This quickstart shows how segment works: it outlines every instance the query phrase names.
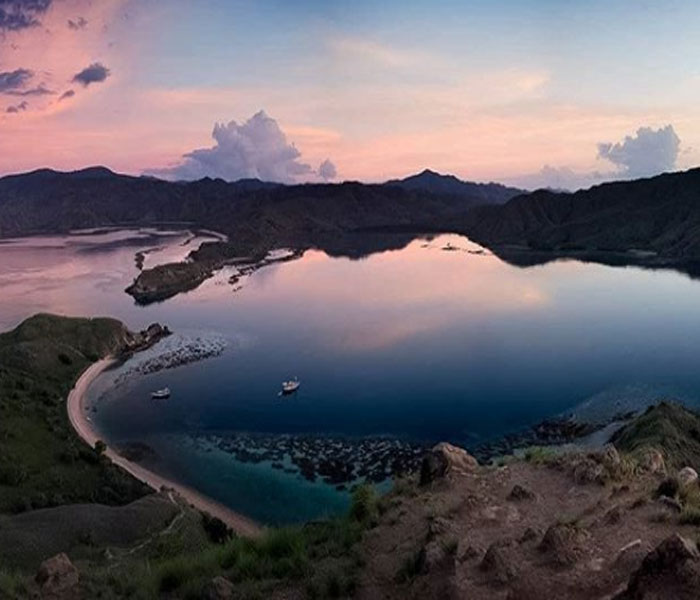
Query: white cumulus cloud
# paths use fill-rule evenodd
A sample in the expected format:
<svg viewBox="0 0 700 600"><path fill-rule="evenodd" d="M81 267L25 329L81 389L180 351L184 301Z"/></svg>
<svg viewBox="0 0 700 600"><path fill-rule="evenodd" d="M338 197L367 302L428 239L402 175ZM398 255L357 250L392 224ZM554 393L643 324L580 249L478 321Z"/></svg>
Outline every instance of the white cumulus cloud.
<svg viewBox="0 0 700 600"><path fill-rule="evenodd" d="M643 177L650 176L675 169L681 142L672 125L655 130L650 127L640 127L634 136L626 136L623 141L616 143L598 143L598 156L611 162L618 167L620 174L625 177Z"/></svg>
<svg viewBox="0 0 700 600"><path fill-rule="evenodd" d="M509 183L529 189L534 189L546 187L555 189L574 190L585 188L608 181L649 177L675 170L680 152L681 141L671 124L656 130L650 127L639 127L634 135L627 135L623 140L616 143L597 143L597 158L613 164L615 168L590 171L579 171L566 166L556 166L546 165L538 172L507 179Z"/></svg>
<svg viewBox="0 0 700 600"><path fill-rule="evenodd" d="M276 121L261 110L246 121L240 124L233 120L227 124L215 123L212 135L215 143L212 147L196 149L183 155L184 161L173 168L153 170L151 174L177 180L191 180L209 177L233 181L246 178L257 178L262 180L291 184L303 179L312 179L319 176L324 179L329 179L335 176L335 166L327 159L317 171L301 160L301 154L294 144L289 142Z"/></svg>

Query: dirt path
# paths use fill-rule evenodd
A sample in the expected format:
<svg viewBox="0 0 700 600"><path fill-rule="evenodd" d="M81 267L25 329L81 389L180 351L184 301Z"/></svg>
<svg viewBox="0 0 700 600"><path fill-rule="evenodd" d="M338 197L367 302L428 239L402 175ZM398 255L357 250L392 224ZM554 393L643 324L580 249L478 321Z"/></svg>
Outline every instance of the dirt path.
<svg viewBox="0 0 700 600"><path fill-rule="evenodd" d="M196 508L222 520L238 534L251 537L261 535L262 527L250 519L233 511L224 505L208 497L189 487L161 476L119 455L112 448L107 448L106 455L112 462L152 488L158 491L164 488L175 492ZM115 359L107 358L94 363L82 374L69 394L67 401L67 408L69 419L74 429L87 444L93 447L99 438L86 417L84 409L85 395L90 385L98 375L115 363Z"/></svg>

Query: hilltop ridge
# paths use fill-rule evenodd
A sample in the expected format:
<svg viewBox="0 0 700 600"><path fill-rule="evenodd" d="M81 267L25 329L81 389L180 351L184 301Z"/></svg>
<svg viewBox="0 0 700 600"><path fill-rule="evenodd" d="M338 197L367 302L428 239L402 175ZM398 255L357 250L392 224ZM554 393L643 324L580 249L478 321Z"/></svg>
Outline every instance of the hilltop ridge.
<svg viewBox="0 0 700 600"><path fill-rule="evenodd" d="M475 241L492 249L505 259L523 264L543 262L562 256L583 257L588 259L606 261L606 255L619 254L616 260L655 266L673 266L694 273L700 260L700 168L682 172L668 173L649 178L606 183L572 193L563 193L541 190L514 198L502 206L478 207L468 212L456 225L456 229L465 233Z"/></svg>
<svg viewBox="0 0 700 600"><path fill-rule="evenodd" d="M420 190L426 192L459 197L469 201L474 205L481 205L502 204L514 197L528 192L524 190L492 182L486 183L479 183L462 180L451 174L442 174L430 169L425 169L419 173L400 179L388 180L385 185L399 187L410 190Z"/></svg>

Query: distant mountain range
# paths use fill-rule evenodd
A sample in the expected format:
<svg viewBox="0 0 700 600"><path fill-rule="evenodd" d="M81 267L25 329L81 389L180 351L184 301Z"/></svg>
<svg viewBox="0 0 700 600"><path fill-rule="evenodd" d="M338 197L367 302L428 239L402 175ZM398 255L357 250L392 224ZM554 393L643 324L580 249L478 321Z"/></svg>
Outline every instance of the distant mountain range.
<svg viewBox="0 0 700 600"><path fill-rule="evenodd" d="M700 265L700 169L632 181L607 183L570 194L545 190L530 193L493 183L483 184L467 182L428 170L404 179L378 184L359 183L283 185L251 179L231 183L207 178L192 182L172 182L117 174L103 167L94 167L66 174L46 169L0 178L0 237L53 232L90 227L125 226L180 222L221 231L231 237L228 246L216 249L215 255L253 255L281 245L303 249L314 245L329 252L356 256L368 249L383 249L388 242L379 234L397 231L409 236L419 232L459 232L492 249L507 259L524 263L574 254L626 253L636 261L651 265ZM372 241L360 241L356 233L372 231L378 234Z"/></svg>
<svg viewBox="0 0 700 600"><path fill-rule="evenodd" d="M505 201L520 191L495 184L475 184L427 171L415 176L382 184L369 185L360 183L284 185L248 179L231 183L207 178L191 182L168 182L149 177L136 177L117 174L104 167L92 167L67 173L45 169L0 178L0 237L4 237L110 225L136 225L161 222L186 221L204 227L219 229L230 235L242 236L248 240L278 235L296 240L300 237L312 238L318 234L376 227L407 227L428 223L443 216L460 214L481 203L491 204Z"/></svg>

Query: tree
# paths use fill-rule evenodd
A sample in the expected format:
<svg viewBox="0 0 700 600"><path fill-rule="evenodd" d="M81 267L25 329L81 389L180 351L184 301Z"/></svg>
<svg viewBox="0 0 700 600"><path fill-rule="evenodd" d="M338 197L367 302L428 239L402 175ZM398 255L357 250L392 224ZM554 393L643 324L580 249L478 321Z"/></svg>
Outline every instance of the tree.
<svg viewBox="0 0 700 600"><path fill-rule="evenodd" d="M94 449L97 454L97 455L101 457L106 451L107 450L107 446L104 441L98 439L95 443Z"/></svg>

